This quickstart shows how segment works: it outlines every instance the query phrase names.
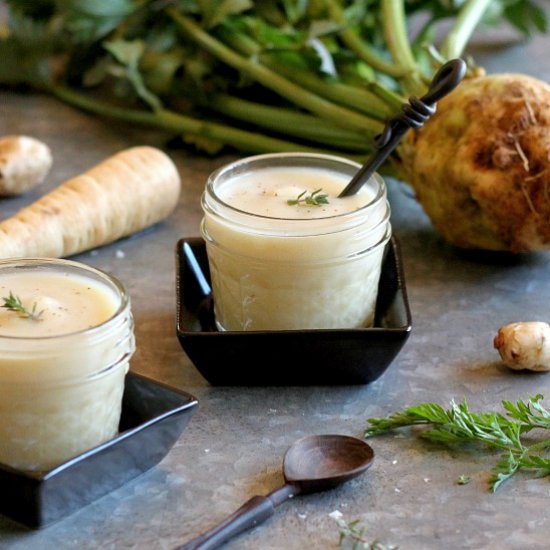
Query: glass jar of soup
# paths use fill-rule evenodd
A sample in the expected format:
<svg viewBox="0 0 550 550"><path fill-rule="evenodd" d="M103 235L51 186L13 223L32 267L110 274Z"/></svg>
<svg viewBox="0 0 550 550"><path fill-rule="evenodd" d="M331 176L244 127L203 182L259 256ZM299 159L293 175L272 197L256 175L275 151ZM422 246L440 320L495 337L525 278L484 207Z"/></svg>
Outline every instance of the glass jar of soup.
<svg viewBox="0 0 550 550"><path fill-rule="evenodd" d="M390 211L384 180L376 173L355 195L343 198L337 196L359 168L358 164L336 156L299 153L279 153L248 157L220 168L209 177L202 199L203 216L201 232L206 244L212 283L216 322L220 330L240 331L255 330L283 330L368 327L372 325L384 249L391 236Z"/></svg>
<svg viewBox="0 0 550 550"><path fill-rule="evenodd" d="M0 295L3 306L0 310L0 463L25 471L42 471L47 470L115 436L118 430L125 377L135 345L129 297L121 281L99 270L74 261L51 259L0 260Z"/></svg>

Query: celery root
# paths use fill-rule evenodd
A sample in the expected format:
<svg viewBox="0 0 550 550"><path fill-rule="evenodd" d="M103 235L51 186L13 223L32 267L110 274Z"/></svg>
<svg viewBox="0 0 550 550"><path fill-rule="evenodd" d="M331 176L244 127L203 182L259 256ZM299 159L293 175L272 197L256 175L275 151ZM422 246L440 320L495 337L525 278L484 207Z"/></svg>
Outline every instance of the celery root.
<svg viewBox="0 0 550 550"><path fill-rule="evenodd" d="M44 181L52 166L52 157L49 147L44 143L32 137L20 135L12 135L0 138L0 196L10 196L22 194Z"/></svg>
<svg viewBox="0 0 550 550"><path fill-rule="evenodd" d="M174 209L178 201L180 189L180 178L175 165L165 153L152 147L144 146L128 149L112 156L86 172L63 183L37 201L0 223L0 257L66 257L107 244L145 228L167 217Z"/></svg>
<svg viewBox="0 0 550 550"><path fill-rule="evenodd" d="M522 74L498 74L467 79L452 93L439 103L436 115L421 129L408 133L400 149L400 155L410 183L414 189L418 199L434 225L448 242L462 248L523 252L550 249L550 86L539 80Z"/></svg>

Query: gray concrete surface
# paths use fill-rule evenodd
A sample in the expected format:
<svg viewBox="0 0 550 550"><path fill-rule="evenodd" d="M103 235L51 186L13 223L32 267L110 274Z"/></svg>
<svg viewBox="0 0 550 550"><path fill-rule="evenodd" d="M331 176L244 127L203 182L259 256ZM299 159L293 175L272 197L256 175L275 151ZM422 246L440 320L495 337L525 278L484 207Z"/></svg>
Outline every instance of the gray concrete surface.
<svg viewBox="0 0 550 550"><path fill-rule="evenodd" d="M519 319L549 320L550 285L548 253L535 254L510 262L487 262L459 253L442 242L415 201L395 182L390 182L394 232L401 241L413 321L413 332L403 351L379 380L365 387L212 387L204 380L181 349L175 335L174 245L179 237L198 235L200 217L199 197L207 174L230 158L204 158L182 151L169 151L183 178L183 191L177 211L154 230L74 258L111 272L126 283L132 298L138 348L131 369L195 394L201 407L175 446L157 467L69 517L41 531L30 531L0 516L0 547L9 550L170 549L225 516L254 494L266 493L282 482L281 461L286 448L298 437L315 433L345 433L361 437L369 417L383 415L420 401L436 401L446 405L450 400L466 398L473 408L498 408L501 400L523 398L538 392L550 395L550 374L518 374L501 367L491 341L499 325ZM550 547L549 482L520 475L493 495L487 489L488 474L497 454L432 448L416 438L390 436L371 440L377 457L368 474L332 492L296 498L279 509L271 520L226 545L232 549L291 550L338 547L338 528L330 515L338 510L346 521L360 520L370 537L404 549L541 549ZM49 142L56 162L46 185L22 198L1 201L0 214L4 218L57 183L84 170L121 148L146 142L164 147L166 136L109 123L70 108L46 96L0 91L0 134L27 133ZM473 50L479 62L491 72L517 70L550 80L549 37L540 37L529 43L508 43L495 33L476 39ZM472 482L460 487L455 481L462 474L470 475Z"/></svg>

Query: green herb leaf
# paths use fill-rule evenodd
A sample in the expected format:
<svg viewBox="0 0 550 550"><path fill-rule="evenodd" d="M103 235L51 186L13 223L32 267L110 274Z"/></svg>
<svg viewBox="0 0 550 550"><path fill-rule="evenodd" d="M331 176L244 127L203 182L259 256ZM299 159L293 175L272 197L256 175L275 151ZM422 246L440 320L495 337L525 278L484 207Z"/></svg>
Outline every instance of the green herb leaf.
<svg viewBox="0 0 550 550"><path fill-rule="evenodd" d="M541 478L550 475L550 458L536 455L532 455L521 458L521 467L525 469L530 469L534 471L534 477Z"/></svg>
<svg viewBox="0 0 550 550"><path fill-rule="evenodd" d="M29 320L37 321L39 320L44 310L37 312L37 305L35 301L31 310L27 309L23 304L21 300L18 296L14 295L11 290L8 297L3 297L4 304L1 307L5 308L11 311L18 313L21 317L31 319Z"/></svg>
<svg viewBox="0 0 550 550"><path fill-rule="evenodd" d="M544 9L531 0L517 0L504 8L503 14L513 26L515 26L520 32L526 36L530 35L533 28L540 32L547 32L548 28L548 17Z"/></svg>
<svg viewBox="0 0 550 550"><path fill-rule="evenodd" d="M145 50L145 43L141 40L126 41L122 40L105 41L104 46L125 69L127 78L133 87L138 96L142 99L154 110L158 110L162 108L162 104L158 97L148 90L144 82L139 69L139 62Z"/></svg>
<svg viewBox="0 0 550 550"><path fill-rule="evenodd" d="M520 461L514 452L511 450L504 454L492 470L492 474L489 482L492 492L495 492L500 486L504 482L514 475L519 469L521 465Z"/></svg>
<svg viewBox="0 0 550 550"><path fill-rule="evenodd" d="M550 429L550 413L539 403L543 398L541 393L529 398L527 402L519 401L515 404L509 401L503 401L502 403L508 414L512 418L516 419L522 423L522 430L525 432L537 427Z"/></svg>
<svg viewBox="0 0 550 550"><path fill-rule="evenodd" d="M63 2L55 2L57 11L64 21L67 28L77 41L90 43L105 36L144 5L147 0L95 0L91 2L84 0L63 0Z"/></svg>
<svg viewBox="0 0 550 550"><path fill-rule="evenodd" d="M291 199L287 200L287 204L292 206L301 204L315 206L319 206L323 204L329 204L328 195L326 194L321 194L322 189L320 188L307 195L307 191L304 191L298 195L296 199Z"/></svg>

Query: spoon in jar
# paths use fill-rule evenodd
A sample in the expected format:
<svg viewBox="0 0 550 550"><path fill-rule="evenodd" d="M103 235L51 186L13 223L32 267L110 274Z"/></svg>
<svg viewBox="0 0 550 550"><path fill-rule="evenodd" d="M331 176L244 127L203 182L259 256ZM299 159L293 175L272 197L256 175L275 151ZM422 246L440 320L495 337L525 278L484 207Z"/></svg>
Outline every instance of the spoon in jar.
<svg viewBox="0 0 550 550"><path fill-rule="evenodd" d="M217 547L232 537L258 524L273 515L276 507L296 495L318 492L333 488L363 473L371 464L374 458L374 453L371 447L362 440L349 435L311 435L296 441L286 452L283 464L284 485L265 496L254 496L229 517L196 538L175 549L176 550L209 550Z"/></svg>
<svg viewBox="0 0 550 550"><path fill-rule="evenodd" d="M436 103L457 87L465 75L467 66L463 59L453 59L442 65L433 78L426 94L419 99L411 96L408 103L402 106L402 112L388 120L382 132L374 138L375 153L358 171L340 194L339 197L344 197L356 193L390 155L410 128L419 129L436 111Z"/></svg>

